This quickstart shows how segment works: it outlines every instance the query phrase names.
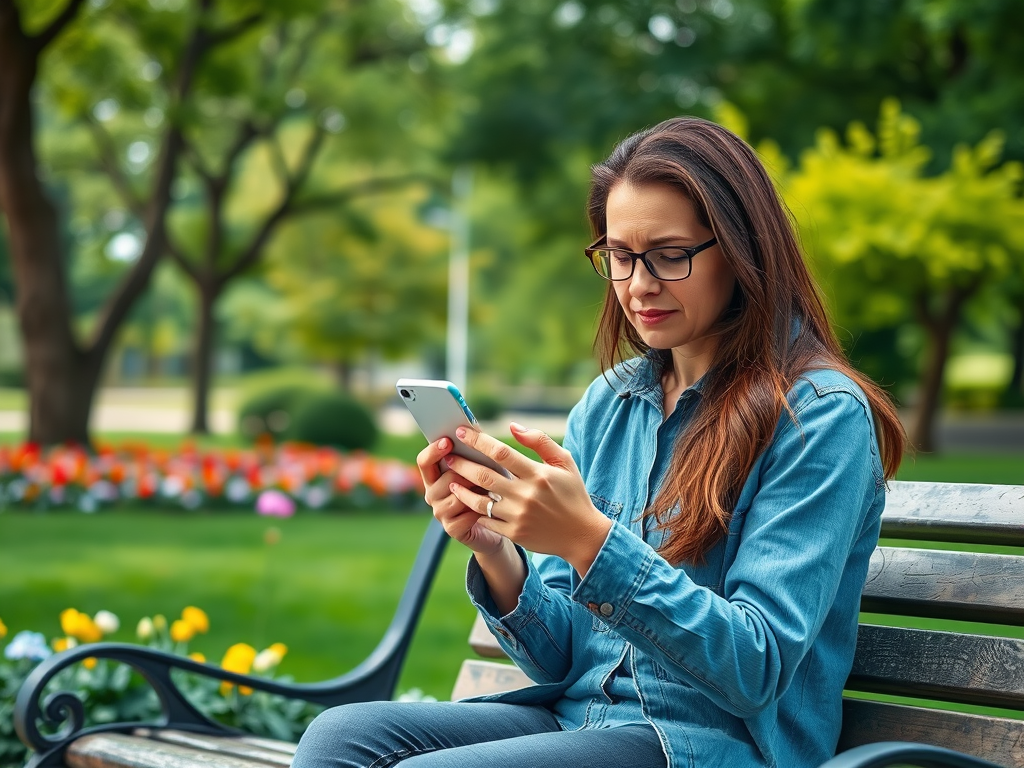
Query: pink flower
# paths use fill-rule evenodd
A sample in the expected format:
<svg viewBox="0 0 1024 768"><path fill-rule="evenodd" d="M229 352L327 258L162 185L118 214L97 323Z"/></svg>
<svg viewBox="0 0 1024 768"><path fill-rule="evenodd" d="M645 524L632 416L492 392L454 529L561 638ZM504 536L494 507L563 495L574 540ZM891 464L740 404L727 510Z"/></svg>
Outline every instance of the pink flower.
<svg viewBox="0 0 1024 768"><path fill-rule="evenodd" d="M256 502L256 510L258 514L267 516L286 517L291 517L295 512L295 502L286 494L277 490L266 490L259 495Z"/></svg>

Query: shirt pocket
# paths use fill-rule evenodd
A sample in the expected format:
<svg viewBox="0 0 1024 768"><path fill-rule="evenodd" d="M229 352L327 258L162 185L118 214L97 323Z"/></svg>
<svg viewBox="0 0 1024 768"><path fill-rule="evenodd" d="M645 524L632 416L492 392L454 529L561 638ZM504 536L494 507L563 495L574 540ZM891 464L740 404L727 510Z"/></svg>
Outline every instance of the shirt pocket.
<svg viewBox="0 0 1024 768"><path fill-rule="evenodd" d="M624 507L622 503L612 501L594 494L590 494L591 501L599 511L614 522L619 520L622 514ZM610 627L597 616L588 612L592 619L592 631L600 633L605 633L609 631Z"/></svg>

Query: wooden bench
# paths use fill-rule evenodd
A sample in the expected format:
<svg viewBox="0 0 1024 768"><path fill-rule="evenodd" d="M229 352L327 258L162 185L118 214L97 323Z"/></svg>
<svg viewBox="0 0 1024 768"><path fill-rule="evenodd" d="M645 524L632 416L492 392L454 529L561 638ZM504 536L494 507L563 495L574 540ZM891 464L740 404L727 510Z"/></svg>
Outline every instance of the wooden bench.
<svg viewBox="0 0 1024 768"><path fill-rule="evenodd" d="M862 597L862 617L854 666L848 682L839 755L822 768L875 768L896 765L1024 768L1024 560L1024 549L1012 555L962 551L991 545L1024 548L1024 486L892 482L883 519L882 539L898 540L876 548ZM41 753L30 766L56 765L80 768L213 766L219 768L289 765L295 745L229 733L194 712L173 709L180 704L172 700L167 718L145 727L124 723L91 733L72 717L72 730L63 741L27 739L27 718L41 719L42 709L29 703L39 698L40 681L53 676L38 669L19 694L15 725L23 739ZM325 684L278 686L273 692L326 704L391 697L402 660L446 540L438 525L432 521L392 624L378 649L354 672ZM515 666L492 660L504 656L478 616L469 640L478 657L463 662L451 698L515 689L532 683ZM219 671L218 677L268 691L267 681ZM972 623L934 629L921 626L931 619ZM81 658L59 660L60 654L39 667L61 668ZM92 645L79 657L96 656L102 645ZM969 712L936 708L946 705L962 711L983 707L999 711ZM991 761L986 763L947 750Z"/></svg>

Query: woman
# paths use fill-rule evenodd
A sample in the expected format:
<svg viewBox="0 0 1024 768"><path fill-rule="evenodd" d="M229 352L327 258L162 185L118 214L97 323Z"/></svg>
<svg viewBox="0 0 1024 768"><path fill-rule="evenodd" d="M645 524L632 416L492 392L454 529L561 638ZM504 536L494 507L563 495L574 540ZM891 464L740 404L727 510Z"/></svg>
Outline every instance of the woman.
<svg viewBox="0 0 1024 768"><path fill-rule="evenodd" d="M586 252L608 289L596 343L603 371L570 414L563 448L538 431L511 424L512 435L542 458L536 463L476 430L462 429L457 438L493 457L514 476L510 479L453 454L447 438L427 447L418 458L428 501L450 535L473 550L467 581L470 596L501 645L538 686L463 703L370 703L337 708L319 717L301 740L294 766L391 766L632 766L817 766L833 755L841 725L841 690L853 659L860 593L879 530L885 479L897 470L906 439L893 407L882 391L848 365L832 333L786 213L764 169L749 146L717 124L680 117L628 138L593 173L588 215L597 240Z"/></svg>

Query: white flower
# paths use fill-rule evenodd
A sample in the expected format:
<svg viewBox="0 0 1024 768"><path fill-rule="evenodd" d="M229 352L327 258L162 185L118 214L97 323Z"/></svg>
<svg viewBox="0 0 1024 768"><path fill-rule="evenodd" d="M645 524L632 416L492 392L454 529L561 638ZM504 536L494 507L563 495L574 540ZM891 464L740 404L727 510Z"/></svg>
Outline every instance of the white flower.
<svg viewBox="0 0 1024 768"><path fill-rule="evenodd" d="M52 655L51 649L47 646L45 638L42 633L23 630L15 635L4 650L5 657L12 660L25 659L40 661Z"/></svg>
<svg viewBox="0 0 1024 768"><path fill-rule="evenodd" d="M144 641L150 639L153 635L155 630L153 620L148 617L143 617L139 622L136 629L136 634L139 639Z"/></svg>
<svg viewBox="0 0 1024 768"><path fill-rule="evenodd" d="M281 654L271 648L267 648L257 654L253 661L252 666L253 671L259 673L263 673L278 665L282 660Z"/></svg>
<svg viewBox="0 0 1024 768"><path fill-rule="evenodd" d="M119 618L111 612L106 610L100 610L94 617L94 622L101 631L105 634L111 634L117 631L120 626Z"/></svg>

